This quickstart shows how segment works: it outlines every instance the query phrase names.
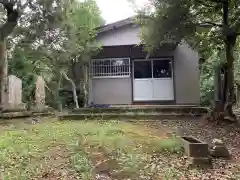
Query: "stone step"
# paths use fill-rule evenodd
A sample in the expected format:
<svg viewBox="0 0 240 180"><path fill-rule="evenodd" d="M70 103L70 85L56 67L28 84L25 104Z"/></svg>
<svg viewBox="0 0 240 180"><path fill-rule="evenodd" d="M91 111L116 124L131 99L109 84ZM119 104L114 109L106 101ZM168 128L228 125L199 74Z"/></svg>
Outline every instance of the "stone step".
<svg viewBox="0 0 240 180"><path fill-rule="evenodd" d="M201 107L186 107L176 106L170 107L172 106L166 107L162 106L164 107L119 107L101 108L81 108L72 110L72 113L75 114L80 114L99 113L124 113L129 112L136 113L140 112L149 113L176 113L180 114L184 113L197 114L206 114L208 113L208 109Z"/></svg>
<svg viewBox="0 0 240 180"><path fill-rule="evenodd" d="M18 119L32 117L48 117L53 116L53 113L49 112L37 113L37 112L35 113L27 111L23 111L25 112L9 112L1 113L0 115L0 119Z"/></svg>
<svg viewBox="0 0 240 180"><path fill-rule="evenodd" d="M192 119L197 118L202 116L202 114L196 114L192 115L188 113L181 113L183 114L175 113L117 113L119 114L113 113L99 113L85 114L81 114L77 113L79 114L65 114L59 115L59 120L164 120L162 119L172 120L188 118Z"/></svg>

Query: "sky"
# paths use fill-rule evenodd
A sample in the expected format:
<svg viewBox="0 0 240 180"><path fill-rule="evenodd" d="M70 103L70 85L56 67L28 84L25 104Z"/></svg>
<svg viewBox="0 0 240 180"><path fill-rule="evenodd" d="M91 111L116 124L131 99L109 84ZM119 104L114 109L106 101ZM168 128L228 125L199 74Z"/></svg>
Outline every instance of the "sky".
<svg viewBox="0 0 240 180"><path fill-rule="evenodd" d="M107 24L110 23L118 21L132 16L135 14L133 6L129 2L128 0L97 0L97 2L102 14L102 16L106 21ZM140 8L144 6L144 4L146 4L148 0L135 0L136 5Z"/></svg>

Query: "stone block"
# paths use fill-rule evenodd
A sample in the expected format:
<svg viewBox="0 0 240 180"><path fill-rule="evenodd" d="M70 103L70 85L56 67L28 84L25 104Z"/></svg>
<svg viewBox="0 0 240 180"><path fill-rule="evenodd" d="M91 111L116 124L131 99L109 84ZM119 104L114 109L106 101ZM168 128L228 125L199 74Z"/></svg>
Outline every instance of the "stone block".
<svg viewBox="0 0 240 180"><path fill-rule="evenodd" d="M40 76L37 76L36 82L35 97L35 104L36 102L35 106L40 109L44 108L45 106L45 99L46 95L45 88L45 83L44 79Z"/></svg>
<svg viewBox="0 0 240 180"><path fill-rule="evenodd" d="M228 150L225 146L214 146L211 150L210 148L210 152L211 156L215 157L220 158L220 157L230 159L231 157L231 156Z"/></svg>
<svg viewBox="0 0 240 180"><path fill-rule="evenodd" d="M11 76L8 76L8 85L6 95L4 101L4 108L8 109L12 109L21 107L23 105L22 102L22 80L17 77L13 75L9 75Z"/></svg>
<svg viewBox="0 0 240 180"><path fill-rule="evenodd" d="M2 112L21 112L26 111L27 107L26 109L26 104L25 103L17 104L7 103L7 105L6 103L2 109Z"/></svg>
<svg viewBox="0 0 240 180"><path fill-rule="evenodd" d="M203 157L207 157L209 156L208 145L208 144L201 141L193 137L187 136L185 137L181 137L182 144L184 148L186 155L190 157L194 157L196 158Z"/></svg>
<svg viewBox="0 0 240 180"><path fill-rule="evenodd" d="M218 145L224 145L223 141L220 139L215 139L217 138L213 139L212 143L217 146Z"/></svg>
<svg viewBox="0 0 240 180"><path fill-rule="evenodd" d="M213 146L209 151L211 155L211 156L219 158L222 157L220 158L225 158L230 159L231 157L231 156L227 148L224 144L224 142L220 139L213 139L212 143L213 145Z"/></svg>
<svg viewBox="0 0 240 180"><path fill-rule="evenodd" d="M38 107L40 106L36 107L38 106L33 106L33 108L32 106L30 110L35 113L39 113L50 112L54 111L53 108L46 106Z"/></svg>

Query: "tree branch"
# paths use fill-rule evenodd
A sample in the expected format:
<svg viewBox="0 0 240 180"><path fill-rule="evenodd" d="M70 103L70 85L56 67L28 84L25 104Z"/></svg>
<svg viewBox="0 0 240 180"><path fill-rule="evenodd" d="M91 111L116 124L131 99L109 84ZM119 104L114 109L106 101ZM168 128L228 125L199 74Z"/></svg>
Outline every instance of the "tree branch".
<svg viewBox="0 0 240 180"><path fill-rule="evenodd" d="M223 0L205 0L208 1L216 3L223 3L225 1Z"/></svg>
<svg viewBox="0 0 240 180"><path fill-rule="evenodd" d="M240 32L238 32L237 31L236 36L240 36Z"/></svg>
<svg viewBox="0 0 240 180"><path fill-rule="evenodd" d="M203 5L203 6L215 8L215 6L209 4L204 1L200 0L196 0L197 3L198 1L198 3Z"/></svg>
<svg viewBox="0 0 240 180"><path fill-rule="evenodd" d="M65 79L71 83L72 87L73 97L75 104L76 108L78 109L79 108L78 99L76 91L76 86L72 79L69 78L65 72L61 72L61 73Z"/></svg>
<svg viewBox="0 0 240 180"><path fill-rule="evenodd" d="M10 34L11 34L14 28L17 24L17 23L19 16L18 10L14 9L15 2L11 2L7 0L0 0L0 5L1 3L4 7L4 8L7 12L7 21L0 29L0 40L2 41Z"/></svg>
<svg viewBox="0 0 240 180"><path fill-rule="evenodd" d="M223 25L222 24L218 24L210 22L203 22L199 23L196 23L195 26L206 28L218 27L223 28Z"/></svg>
<svg viewBox="0 0 240 180"><path fill-rule="evenodd" d="M205 21L200 24L202 24L215 26L219 27L223 27L223 24L219 24L207 21Z"/></svg>

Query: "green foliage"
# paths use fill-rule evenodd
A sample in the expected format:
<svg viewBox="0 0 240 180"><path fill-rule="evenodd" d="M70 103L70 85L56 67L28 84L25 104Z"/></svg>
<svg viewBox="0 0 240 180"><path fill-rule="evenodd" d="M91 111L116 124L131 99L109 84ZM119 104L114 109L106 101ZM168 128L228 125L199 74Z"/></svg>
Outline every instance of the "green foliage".
<svg viewBox="0 0 240 180"><path fill-rule="evenodd" d="M70 159L72 165L78 174L80 175L81 179L86 180L92 179L91 178L91 170L93 166L90 160L87 155L83 152L79 151L81 152L75 152L75 154L70 157L71 161Z"/></svg>
<svg viewBox="0 0 240 180"><path fill-rule="evenodd" d="M209 0L206 1L202 0L151 0L150 10L148 9L140 12L136 22L142 26L142 30L141 34L142 42L150 53L166 44L178 44L184 39L195 49L200 53L201 59L201 100L203 105L209 105L210 98L213 98L213 71L215 67L214 62L219 64L228 63L228 68L227 87L224 93L228 95L233 93L233 81L231 75L233 71L231 65L233 53L235 46L235 40L240 33L239 4L240 0L234 0L236 1L228 0L221 1ZM239 79L238 69L234 68L235 78ZM213 58L216 52L220 52L218 55ZM235 68L238 63L238 57L235 63ZM233 99L233 97L229 97L229 99ZM235 80L236 83L239 80Z"/></svg>
<svg viewBox="0 0 240 180"><path fill-rule="evenodd" d="M20 48L16 48L13 54L13 59L15 60L10 60L9 63L9 74L15 75L16 76L21 79L22 79L23 83L23 101L26 102L30 100L29 98L32 97L32 94L34 90L35 83L34 78L35 74L34 71L35 71L31 61L27 59L27 58L24 54L24 53Z"/></svg>
<svg viewBox="0 0 240 180"><path fill-rule="evenodd" d="M70 61L78 62L78 61L82 62L82 65L87 64L87 58L85 59L81 58L92 53L90 52L97 50L98 46L94 43L94 39L96 35L96 31L95 28L100 25L100 12L94 0L89 0L81 3L74 1L70 3L66 3L65 6L68 7L65 11L65 17L62 23L63 29L63 35L67 38L63 41L63 45L62 45L64 52L62 52L66 61L68 61L68 65Z"/></svg>
<svg viewBox="0 0 240 180"><path fill-rule="evenodd" d="M211 101L213 100L214 94L214 82L213 78L214 78L213 74L205 74L201 73L200 80L200 89L201 105L203 106L207 106L211 105Z"/></svg>
<svg viewBox="0 0 240 180"><path fill-rule="evenodd" d="M91 55L97 51L100 47L94 41L96 34L95 29L102 21L99 10L96 4L95 0L88 0L80 2L76 0L67 1L61 0L47 0L49 1L36 0L35 4L30 3L27 5L28 11L21 13L21 20L12 35L8 40L9 64L9 73L15 75L23 80L23 98L25 102L29 102L34 86L34 79L35 75L41 75L47 83L47 97L48 104L54 105L60 99L58 94L59 90L59 83L62 71L67 74L70 66L73 62L78 62L82 65L86 65Z"/></svg>
<svg viewBox="0 0 240 180"><path fill-rule="evenodd" d="M23 84L22 83L23 91L23 101L26 102L32 102L34 97L36 75L40 75L44 78L46 82L50 82L49 81L53 75L51 71L51 69L45 62L43 58L36 59L34 59L39 57L35 55L37 54L37 52L33 50L26 48L20 48L20 47L14 49L11 59L9 59L9 74L11 74L16 76L22 80Z"/></svg>
<svg viewBox="0 0 240 180"><path fill-rule="evenodd" d="M61 90L60 93L61 102L63 106L63 107L71 109L74 109L75 107L75 105L73 99L73 94L71 90ZM78 97L78 101L80 106L82 107L83 105L83 101L84 97L81 95L77 89L77 94L80 94Z"/></svg>
<svg viewBox="0 0 240 180"><path fill-rule="evenodd" d="M200 85L201 105L205 106L209 106L214 97L214 76L216 67L220 65L223 60L221 58L221 54L217 52L213 52L209 58L203 63L200 66Z"/></svg>
<svg viewBox="0 0 240 180"><path fill-rule="evenodd" d="M214 75L216 67L217 66L224 62L223 53L221 53L213 52L210 56L204 63L200 65L201 69L200 70L200 86L201 100L201 104L204 106L209 106L214 96ZM235 86L236 85L240 83L240 63L239 48L238 46L235 52L234 71Z"/></svg>
<svg viewBox="0 0 240 180"><path fill-rule="evenodd" d="M221 1L217 2L218 1L186 0L181 0L177 1L173 0L151 0L150 3L151 4L150 9L145 10L140 12L138 17L137 22L142 25L142 31L141 35L143 44L146 44L147 50L151 51L156 49L167 43L167 44L171 43L175 44L180 42L183 39L187 40L192 46L192 47L196 48L201 52L202 56L208 58L207 55L211 55L210 50L224 50L224 45L223 40L226 33L230 33L231 30L238 32L240 26L238 17L239 9L237 6L237 2L240 0L234 1L229 1L229 24L232 29L229 29L229 27L222 26L222 5Z"/></svg>
<svg viewBox="0 0 240 180"><path fill-rule="evenodd" d="M174 44L178 43L187 35L191 34L194 30L194 26L192 26L192 18L189 12L191 5L187 0L181 0L177 1L173 0L153 0L152 3L154 7L155 11L153 12L141 12L138 20L136 21L142 25L142 29L141 34L142 40L146 47L149 52L153 51L162 46L166 44Z"/></svg>
<svg viewBox="0 0 240 180"><path fill-rule="evenodd" d="M235 55L234 68L234 76L235 84L240 85L240 45L238 41L238 45L235 51L234 57Z"/></svg>

